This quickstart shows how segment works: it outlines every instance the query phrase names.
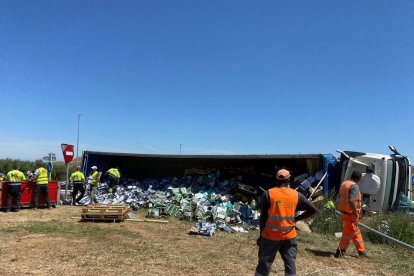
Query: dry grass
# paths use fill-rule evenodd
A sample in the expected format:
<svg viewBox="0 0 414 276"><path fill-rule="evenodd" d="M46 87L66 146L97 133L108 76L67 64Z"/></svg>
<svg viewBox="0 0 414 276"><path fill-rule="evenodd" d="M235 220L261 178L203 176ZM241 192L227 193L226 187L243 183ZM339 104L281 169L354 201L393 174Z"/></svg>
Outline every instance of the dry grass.
<svg viewBox="0 0 414 276"><path fill-rule="evenodd" d="M81 222L70 217L80 216L81 208L68 206L60 206L53 210L23 210L19 213L0 213L0 275L119 275L253 275L257 260L257 247L255 243L258 233L240 234L229 234L220 231L212 238L188 235L191 224L170 217L170 223L164 224L136 222L108 223L97 223ZM354 249L350 250L351 257L347 259L334 259L332 253L337 245L337 239L316 234L300 235L298 262L297 260L298 275L414 275L413 253L385 246L368 244L370 259L358 259ZM272 275L283 275L283 264L278 256L272 269ZM144 218L145 212L139 211L136 218Z"/></svg>

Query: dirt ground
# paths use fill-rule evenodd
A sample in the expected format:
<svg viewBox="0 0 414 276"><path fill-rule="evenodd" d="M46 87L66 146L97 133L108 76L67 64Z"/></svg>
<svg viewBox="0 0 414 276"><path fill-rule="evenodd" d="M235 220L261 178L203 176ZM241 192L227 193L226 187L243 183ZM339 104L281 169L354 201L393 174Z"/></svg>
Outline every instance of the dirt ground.
<svg viewBox="0 0 414 276"><path fill-rule="evenodd" d="M116 223L79 222L81 207L75 206L59 206L52 210L41 209L37 210L25 209L18 213L0 213L0 275L182 275L253 275L257 261L257 247L255 243L258 233L255 231L244 234L230 234L218 231L214 237L195 236L187 234L192 224L171 217L168 224L128 221ZM299 251L297 263L298 275L414 275L413 252L383 245L367 245L370 258L360 259L356 257L355 249L350 250L350 257L346 259L336 259L332 257L338 240L334 237L326 237L312 233L299 235ZM283 264L279 255L272 268L271 275L283 275ZM145 218L145 209L133 214L137 218Z"/></svg>

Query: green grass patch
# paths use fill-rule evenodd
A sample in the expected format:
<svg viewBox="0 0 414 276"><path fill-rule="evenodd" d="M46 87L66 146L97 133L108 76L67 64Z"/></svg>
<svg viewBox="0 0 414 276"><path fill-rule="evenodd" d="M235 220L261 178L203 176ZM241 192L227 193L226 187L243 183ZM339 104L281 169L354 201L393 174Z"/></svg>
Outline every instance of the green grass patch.
<svg viewBox="0 0 414 276"><path fill-rule="evenodd" d="M104 227L91 223L78 223L76 224L55 220L40 222L31 222L30 224L16 225L4 227L0 229L0 234L6 235L9 234L45 234L45 235L82 238L88 238L96 240L104 240L108 237L114 235L120 235L125 237L136 238L140 237L140 234L126 229L110 227Z"/></svg>
<svg viewBox="0 0 414 276"><path fill-rule="evenodd" d="M33 222L27 225L22 226L18 227L23 231L30 233L36 234L59 235L64 235L80 237L91 237L100 236L108 233L108 230L97 226L93 226L85 224L79 224L74 227L73 223L63 222L56 220L50 220L52 221L40 222Z"/></svg>
<svg viewBox="0 0 414 276"><path fill-rule="evenodd" d="M396 239L409 244L412 245L414 244L414 218L407 213L400 213L384 213L370 218L366 224L372 228ZM391 244L391 242L372 232L365 230L365 235L371 242L376 243L380 243L382 244L387 243Z"/></svg>

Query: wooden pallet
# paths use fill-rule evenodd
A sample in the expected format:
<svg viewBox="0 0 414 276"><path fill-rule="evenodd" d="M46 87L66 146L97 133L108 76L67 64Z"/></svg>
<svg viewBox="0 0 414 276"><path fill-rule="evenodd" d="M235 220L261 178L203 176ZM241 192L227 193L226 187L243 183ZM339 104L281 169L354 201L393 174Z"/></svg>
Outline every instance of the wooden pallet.
<svg viewBox="0 0 414 276"><path fill-rule="evenodd" d="M100 206L93 206L85 208L82 209L81 218L82 220L97 221L124 221L128 216L128 206L126 205L102 205Z"/></svg>

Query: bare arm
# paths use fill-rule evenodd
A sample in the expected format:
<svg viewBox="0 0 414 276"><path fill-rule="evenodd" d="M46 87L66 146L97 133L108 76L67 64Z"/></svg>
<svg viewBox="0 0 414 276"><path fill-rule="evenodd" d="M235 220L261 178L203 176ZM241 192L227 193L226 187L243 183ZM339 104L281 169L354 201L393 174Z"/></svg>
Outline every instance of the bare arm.
<svg viewBox="0 0 414 276"><path fill-rule="evenodd" d="M296 217L295 216L295 221L306 219L314 215L317 211L316 207L303 195L300 193L298 193L298 204L296 210L297 211L305 211L302 214Z"/></svg>

